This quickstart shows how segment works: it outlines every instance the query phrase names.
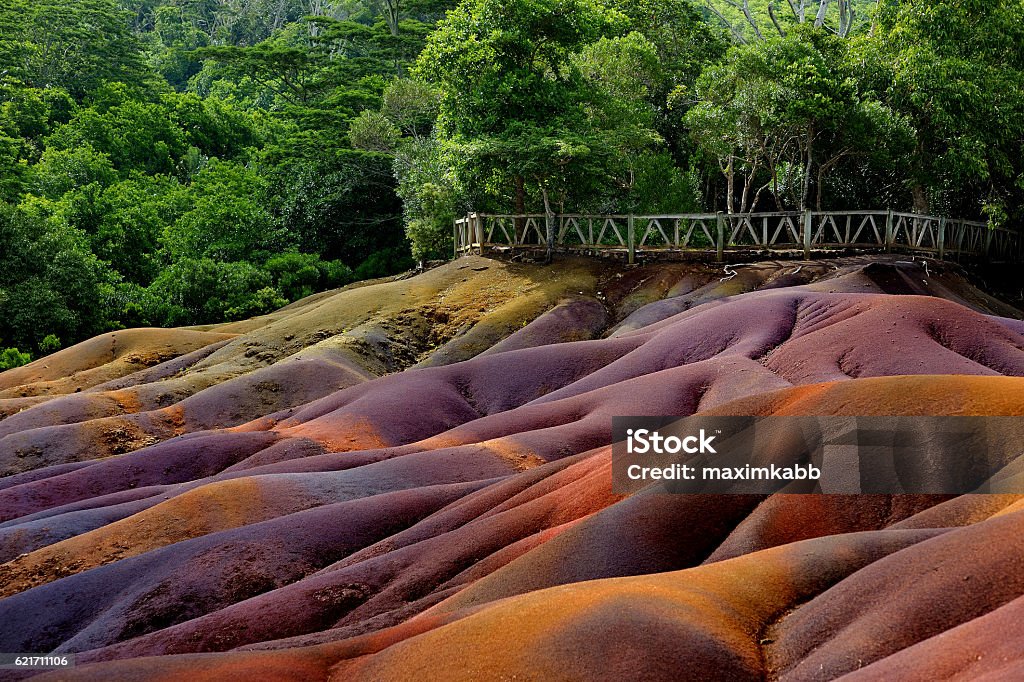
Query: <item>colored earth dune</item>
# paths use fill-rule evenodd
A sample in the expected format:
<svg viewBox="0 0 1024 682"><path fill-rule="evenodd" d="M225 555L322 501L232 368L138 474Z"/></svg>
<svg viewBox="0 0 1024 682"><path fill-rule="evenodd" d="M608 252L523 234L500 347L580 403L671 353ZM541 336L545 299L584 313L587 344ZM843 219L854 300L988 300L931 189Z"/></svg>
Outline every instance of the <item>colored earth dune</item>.
<svg viewBox="0 0 1024 682"><path fill-rule="evenodd" d="M1024 325L1019 312L977 289L956 266L886 257L759 263L730 269L678 262L627 269L597 260L568 260L549 267L468 257L421 274L319 294L261 318L205 328L124 330L102 336L0 375L0 651L76 653L77 667L42 675L41 680L765 680L1020 679L1024 674L1024 496L669 495L654 485L626 498L611 493L611 416L648 414L825 415L1024 415Z"/></svg>

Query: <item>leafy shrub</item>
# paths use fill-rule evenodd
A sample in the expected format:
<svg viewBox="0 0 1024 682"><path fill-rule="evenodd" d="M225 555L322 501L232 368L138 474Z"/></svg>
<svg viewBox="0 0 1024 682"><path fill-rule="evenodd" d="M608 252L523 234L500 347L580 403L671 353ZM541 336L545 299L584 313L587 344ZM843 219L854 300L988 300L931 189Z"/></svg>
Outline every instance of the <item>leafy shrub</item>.
<svg viewBox="0 0 1024 682"><path fill-rule="evenodd" d="M277 289L291 302L312 294L320 290L341 286L352 281L353 275L352 270L339 261L321 261L318 255L293 252L288 252L269 258L264 267L271 275Z"/></svg>
<svg viewBox="0 0 1024 682"><path fill-rule="evenodd" d="M47 334L39 344L39 349L42 355L48 355L62 349L62 344L59 338L53 334Z"/></svg>
<svg viewBox="0 0 1024 682"><path fill-rule="evenodd" d="M397 274L413 267L414 262L405 249L389 249L374 253L367 258L354 270L356 280L372 279Z"/></svg>
<svg viewBox="0 0 1024 682"><path fill-rule="evenodd" d="M435 258L446 258L451 256L453 248L451 224L442 218L416 218L409 221L406 226L406 233L413 246L413 253L421 259Z"/></svg>
<svg viewBox="0 0 1024 682"><path fill-rule="evenodd" d="M266 290L272 287L271 275L265 270L247 262L219 262L208 258L196 259L186 258L169 265L154 281L150 292L166 302L166 307L161 310L157 321L161 324L175 325L217 322L230 316L236 319L248 311L268 312L270 305L278 307L288 302L278 293L275 298Z"/></svg>
<svg viewBox="0 0 1024 682"><path fill-rule="evenodd" d="M29 353L21 352L18 348L8 347L0 355L0 371L22 366L31 362L31 356Z"/></svg>
<svg viewBox="0 0 1024 682"><path fill-rule="evenodd" d="M365 110L349 124L349 139L354 148L374 152L392 152L398 144L401 134L398 128L385 116L381 113L369 110Z"/></svg>
<svg viewBox="0 0 1024 682"><path fill-rule="evenodd" d="M80 338L103 331L105 323L105 311L102 304L101 287L109 273L90 251L86 235L57 221L50 221L26 211L0 204L0 335L13 346L33 349L49 333L67 339Z"/></svg>

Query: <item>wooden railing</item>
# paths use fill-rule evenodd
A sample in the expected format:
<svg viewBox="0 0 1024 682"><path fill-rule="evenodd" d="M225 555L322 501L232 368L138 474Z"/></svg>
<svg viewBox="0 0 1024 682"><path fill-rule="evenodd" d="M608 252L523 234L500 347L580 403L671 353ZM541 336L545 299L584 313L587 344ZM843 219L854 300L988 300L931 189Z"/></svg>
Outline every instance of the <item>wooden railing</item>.
<svg viewBox="0 0 1024 682"><path fill-rule="evenodd" d="M631 264L639 253L678 252L703 252L721 262L729 251L801 251L806 259L815 250L907 251L940 257L966 257L1015 262L1024 259L1021 234L1004 228L991 229L983 222L883 210L865 211L819 211L730 214L716 213L649 215L609 215L555 214L553 250L564 252L622 252ZM547 217L543 214L470 214L454 222L455 255L488 249L499 250L547 248Z"/></svg>

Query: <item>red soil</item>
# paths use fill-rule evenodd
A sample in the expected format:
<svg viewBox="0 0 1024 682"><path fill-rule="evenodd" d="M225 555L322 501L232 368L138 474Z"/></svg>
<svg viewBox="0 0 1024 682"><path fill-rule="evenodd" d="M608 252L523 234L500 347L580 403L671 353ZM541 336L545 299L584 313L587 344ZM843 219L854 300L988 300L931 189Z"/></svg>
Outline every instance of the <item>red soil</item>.
<svg viewBox="0 0 1024 682"><path fill-rule="evenodd" d="M1024 415L1024 338L1019 314L973 287L951 267L866 259L746 265L730 276L705 266L651 266L618 272L586 260L551 269L468 258L416 277L322 294L262 318L209 330L129 330L81 344L0 379L0 602L0 651L76 652L80 667L48 676L64 680L257 679L261 680L582 679L933 679L946 676L1012 678L1024 671L1019 621L1024 587L1024 496L710 496L662 494L656 485L624 498L611 492L610 417L631 414L810 415Z"/></svg>

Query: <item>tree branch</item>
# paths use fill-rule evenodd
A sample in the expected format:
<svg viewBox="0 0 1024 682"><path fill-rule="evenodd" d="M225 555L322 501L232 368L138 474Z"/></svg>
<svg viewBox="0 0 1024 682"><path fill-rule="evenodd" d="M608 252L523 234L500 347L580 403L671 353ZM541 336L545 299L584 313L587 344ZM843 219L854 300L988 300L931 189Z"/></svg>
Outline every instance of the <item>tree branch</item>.
<svg viewBox="0 0 1024 682"><path fill-rule="evenodd" d="M747 40L745 38L733 25L717 8L713 6L710 0L706 0L705 6L717 16L727 27L740 44L747 44Z"/></svg>
<svg viewBox="0 0 1024 682"><path fill-rule="evenodd" d="M781 37L786 37L786 33L783 29L778 20L776 16L773 4L769 2L768 6L768 10L769 16L776 29Z"/></svg>
<svg viewBox="0 0 1024 682"><path fill-rule="evenodd" d="M824 24L830 2L830 0L820 0L819 7L814 24L815 27L820 27Z"/></svg>
<svg viewBox="0 0 1024 682"><path fill-rule="evenodd" d="M869 30L869 36L873 36L878 22L878 14L881 0L876 0L875 8L872 15L872 19L871 26Z"/></svg>
<svg viewBox="0 0 1024 682"><path fill-rule="evenodd" d="M723 0L727 4L741 12L744 16L749 24L753 29L757 38L760 40L764 39L749 6L749 0L743 0L742 5L738 4L732 0Z"/></svg>
<svg viewBox="0 0 1024 682"><path fill-rule="evenodd" d="M856 16L856 11L849 0L844 0L843 5L842 6L846 8L845 15L845 26L841 27L841 37L847 37L852 29Z"/></svg>

